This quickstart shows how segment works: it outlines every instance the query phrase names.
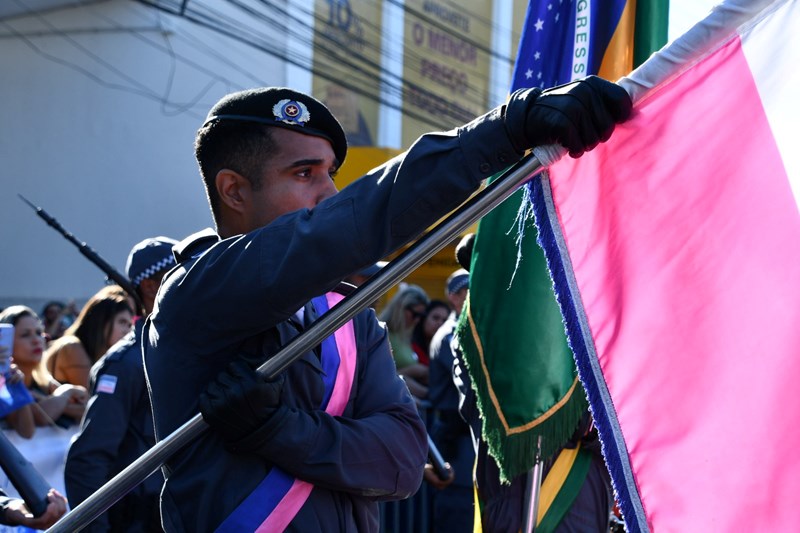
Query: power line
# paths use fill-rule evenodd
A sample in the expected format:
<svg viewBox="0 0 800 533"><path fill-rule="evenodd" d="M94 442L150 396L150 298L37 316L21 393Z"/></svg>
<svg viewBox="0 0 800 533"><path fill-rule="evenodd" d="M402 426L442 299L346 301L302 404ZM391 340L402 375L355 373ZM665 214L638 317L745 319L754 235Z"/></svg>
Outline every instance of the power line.
<svg viewBox="0 0 800 533"><path fill-rule="evenodd" d="M350 48L343 58L339 51L348 46L323 32L316 31L315 35L317 40L327 41L331 46L320 45L315 41L315 53L328 57L350 68L358 68L353 61L365 63L379 75L391 92L407 101L415 95L423 95L438 102L443 99L424 86L409 82L407 78L386 71L381 65ZM489 95L490 80L488 75L472 72L473 80L470 84L461 79L455 79L451 87L455 97L450 99L451 105L457 101L472 105L472 110L468 110L462 105L457 104L452 107L465 109L453 117L456 123L464 122L485 111ZM429 56L415 51L415 47L406 47L401 58L389 57L390 61L396 61L404 65L407 70L415 70L420 73L430 70L445 77L457 71L441 63L433 62ZM432 19L423 15L417 10L406 8L406 11L428 22L440 30L452 42L473 47L477 54L478 50L488 53L490 49L484 45L476 46L476 42L470 40ZM372 42L380 42L381 27L354 12L348 12L358 26L365 27L374 32ZM278 28L285 31L287 26L284 22L292 16L287 10L275 6L274 2L266 0L257 0L272 9L279 11ZM306 15L311 14L317 23L322 26L332 26L315 12L304 10ZM382 6L384 2L374 2L375 6ZM313 32L313 28L303 24L306 29ZM229 2L241 2L241 0L229 0ZM268 23L277 24L274 19ZM332 46L335 53L329 53ZM350 5L346 2L342 5Z"/></svg>
<svg viewBox="0 0 800 533"><path fill-rule="evenodd" d="M406 109L384 100L380 95L365 89L360 85L348 81L352 76L352 72L342 72L336 75L309 64L300 57L294 57L285 50L271 42L266 36L251 28L243 25L240 20L232 20L227 23L228 17L204 5L199 6L206 11L198 9L199 2L195 1L186 6L182 18L278 58L291 64L310 71L321 78L334 82L364 97L398 110L408 116L435 128L441 128L442 124L432 119L450 117L454 125L462 123L475 116L455 105L441 105L437 113L423 114ZM178 16L177 10L148 0L137 0L141 3ZM374 77L375 73L369 72L357 65L349 64L355 73ZM421 89L422 94L431 94L429 90ZM285 21L280 29L286 30ZM339 56L343 63L347 63L343 57ZM431 98L440 99L435 94Z"/></svg>
<svg viewBox="0 0 800 533"><path fill-rule="evenodd" d="M295 38L304 38L314 34L315 62L276 43L273 34L197 1L139 0L140 4L181 18L311 72L320 78L333 82L367 99L399 111L405 116L438 129L454 126L470 120L485 110L489 94L488 76L469 74L473 79L464 85L449 98L441 96L425 86L386 70L374 56L380 56L382 52L379 47L381 27L356 13L351 13L362 32L355 36L363 46L349 46L336 32L316 31L314 26L337 29L316 10L299 8L307 15L311 15L313 25L300 20L285 8L267 0L256 0L266 11L257 9L241 0L228 0L229 5L252 21ZM97 17L117 26L113 29L95 28L78 30L74 33L100 33L117 30L123 31L167 55L170 61L165 90L160 95L70 36L67 32L57 28L35 11L30 11L50 29L37 34L51 34L61 37L80 53L129 84L110 83L86 68L48 53L36 45L27 37L7 24L13 37L21 39L43 57L77 71L104 86L141 95L160 102L165 116L188 112L198 115L190 109L218 82L231 86L230 81L198 63L176 53L167 37L160 43L146 37L144 32L153 31L151 27L125 27L95 12ZM178 61L208 76L213 80L187 102L180 103L169 100ZM242 68L190 33L174 33L192 46L259 84L265 84L261 78ZM451 31L445 25L416 9L406 8L407 13L478 50L500 58L484 45ZM402 61L405 69L420 71L429 57L407 46L403 57L388 60ZM402 98L400 104L390 101L392 96ZM382 0L399 6L398 0ZM486 21L473 13L474 20Z"/></svg>
<svg viewBox="0 0 800 533"><path fill-rule="evenodd" d="M162 113L168 116L177 114L186 113L201 119L206 113L200 114L191 110L217 81L226 81L220 78L216 81L210 82L200 89L193 98L186 102L175 102L170 100L168 96L171 84L168 80L168 88L163 95L146 86L117 66L108 61L75 39L75 35L114 33L132 35L153 46L153 42L144 37L144 33L150 33L158 31L163 33L163 29L151 26L124 26L92 11L92 15L116 25L110 28L82 28L63 30L55 26L41 11L30 8L19 0L13 1L25 11L26 16L33 17L46 27L46 31L33 31L21 32L4 20L0 20L3 26L8 29L10 36L19 40L36 53L46 59L76 72L104 87L145 97L161 104ZM78 64L48 52L34 42L31 38L53 36L65 41L80 54L99 65L106 70L125 81L127 85L108 81L95 72ZM173 53L170 57L175 61L179 57ZM162 52L170 52L162 46Z"/></svg>
<svg viewBox="0 0 800 533"><path fill-rule="evenodd" d="M382 81L391 89L408 100L411 94L424 94L439 100L433 92L418 84L413 83L402 77L385 70L381 64L352 49L347 47L324 32L313 32L314 28L306 24L299 23L315 35L314 51L332 60L329 68L345 68L349 69L341 71L342 75L351 76L355 73L363 76L362 83L375 86L375 93L379 92L377 85ZM277 13L278 18L274 19L245 5L241 0L228 0L229 3L244 10L247 14L279 30L296 37L302 36L292 29L294 24L287 25L285 21L291 19L292 14L284 9L264 0L259 2ZM471 112L459 105L441 105L444 117L454 119L454 124L470 120L485 108L486 94L478 93L471 103L481 111L477 113ZM468 95L463 94L464 99L469 100ZM323 20L315 15L317 21Z"/></svg>

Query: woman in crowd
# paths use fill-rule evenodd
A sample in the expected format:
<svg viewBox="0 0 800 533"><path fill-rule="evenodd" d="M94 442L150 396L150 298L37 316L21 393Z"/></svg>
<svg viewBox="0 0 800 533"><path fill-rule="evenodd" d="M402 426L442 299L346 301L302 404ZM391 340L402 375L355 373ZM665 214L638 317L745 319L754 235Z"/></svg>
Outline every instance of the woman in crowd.
<svg viewBox="0 0 800 533"><path fill-rule="evenodd" d="M429 301L427 294L421 287L414 285L403 285L382 311L379 318L386 323L390 343L398 373L404 378L412 395L421 399L427 396L428 368L419 363L417 356L412 348L411 336L414 328L424 316L426 307Z"/></svg>
<svg viewBox="0 0 800 533"><path fill-rule="evenodd" d="M53 342L47 350L44 360L47 369L58 382L75 384L88 389L90 367L114 344L130 331L133 320L133 312L129 299L122 288L115 285L105 287L89 299L74 322L65 332L61 338Z"/></svg>
<svg viewBox="0 0 800 533"><path fill-rule="evenodd" d="M67 384L61 385L49 374L42 363L44 345L43 326L35 312L26 306L12 306L0 313L0 323L8 323L15 326L14 342L12 352L12 363L16 365L22 373L26 386L37 403L31 406L35 426L45 426L54 423L64 426L80 421L88 399L88 394L85 388Z"/></svg>
<svg viewBox="0 0 800 533"><path fill-rule="evenodd" d="M431 300L428 304L425 311L425 315L416 325L412 333L412 347L421 365L429 366L429 350L431 341L435 333L447 319L450 313L450 308L448 303L442 300Z"/></svg>

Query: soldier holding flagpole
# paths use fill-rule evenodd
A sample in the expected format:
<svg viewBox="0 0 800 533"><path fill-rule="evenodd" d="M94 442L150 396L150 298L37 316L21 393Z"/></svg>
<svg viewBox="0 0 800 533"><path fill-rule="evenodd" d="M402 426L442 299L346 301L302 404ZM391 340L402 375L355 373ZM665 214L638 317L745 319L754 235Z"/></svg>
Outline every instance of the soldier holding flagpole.
<svg viewBox="0 0 800 533"><path fill-rule="evenodd" d="M310 96L285 88L262 88L230 94L215 105L197 135L195 150L217 227L192 236L175 247L178 264L163 280L155 308L143 330L145 367L152 400L157 439L166 438L199 409L212 430L176 454L163 468L166 479L161 502L162 523L166 531L252 531L258 529L300 531L376 531L378 523L378 501L409 497L420 485L427 449L426 434L408 390L396 374L385 331L370 310L362 312L321 345L292 364L275 379L265 380L253 370L343 297L337 282L410 241L476 190L483 179L520 159L527 148L543 143L562 143L576 156L610 136L615 124L629 116L630 100L617 85L592 77L563 92L529 91L457 130L423 136L410 150L338 193L332 179L347 153L343 129L325 106Z"/></svg>

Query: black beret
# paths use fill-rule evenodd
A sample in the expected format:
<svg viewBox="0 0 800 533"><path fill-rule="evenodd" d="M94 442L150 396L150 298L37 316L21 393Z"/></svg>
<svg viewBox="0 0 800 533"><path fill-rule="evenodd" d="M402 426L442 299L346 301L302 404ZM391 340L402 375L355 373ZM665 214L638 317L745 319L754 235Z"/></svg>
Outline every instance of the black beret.
<svg viewBox="0 0 800 533"><path fill-rule="evenodd" d="M225 96L211 109L203 126L215 121L234 120L252 122L283 128L326 139L330 142L339 165L343 164L347 151L347 140L342 126L324 104L311 96L284 87L264 87L236 92Z"/></svg>

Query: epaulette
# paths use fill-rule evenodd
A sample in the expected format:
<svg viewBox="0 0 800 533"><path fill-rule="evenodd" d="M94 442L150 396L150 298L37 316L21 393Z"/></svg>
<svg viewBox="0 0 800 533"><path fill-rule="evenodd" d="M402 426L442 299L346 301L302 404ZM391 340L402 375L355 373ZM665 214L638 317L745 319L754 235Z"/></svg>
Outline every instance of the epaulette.
<svg viewBox="0 0 800 533"><path fill-rule="evenodd" d="M198 253L203 251L211 246L220 240L219 235L209 227L187 237L173 247L173 252L177 262L180 263L189 259Z"/></svg>

